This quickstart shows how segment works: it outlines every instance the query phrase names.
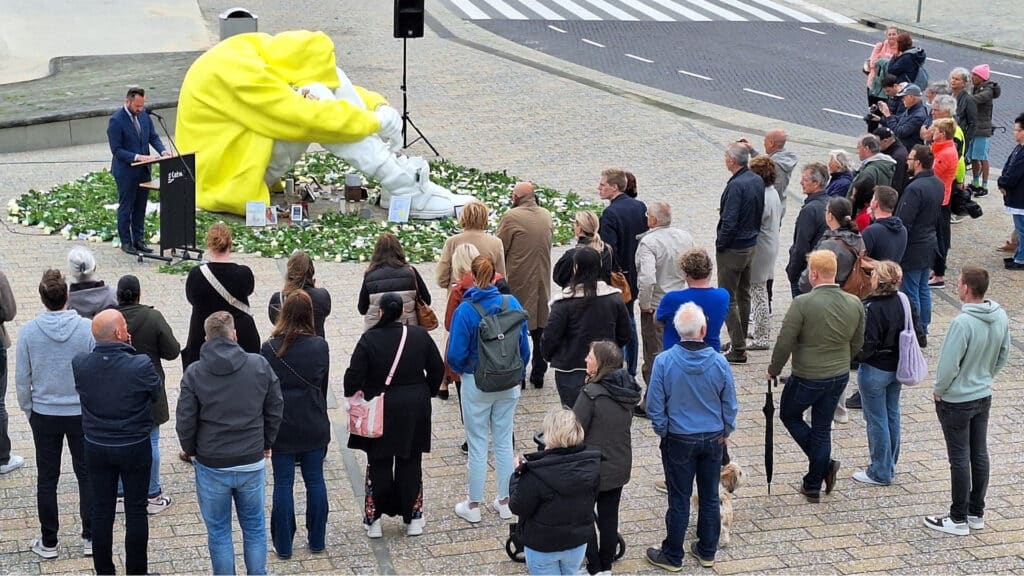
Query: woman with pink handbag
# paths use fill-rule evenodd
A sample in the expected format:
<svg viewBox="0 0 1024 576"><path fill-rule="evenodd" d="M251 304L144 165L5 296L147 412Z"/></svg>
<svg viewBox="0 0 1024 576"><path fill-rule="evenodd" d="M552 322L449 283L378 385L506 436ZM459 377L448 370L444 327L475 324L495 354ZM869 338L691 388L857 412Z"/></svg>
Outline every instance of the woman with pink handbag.
<svg viewBox="0 0 1024 576"><path fill-rule="evenodd" d="M424 529L422 479L422 454L430 451L431 431L431 398L437 394L444 372L443 360L432 338L419 326L402 324L403 302L399 294L387 293L379 297L380 320L360 337L344 377L344 391L349 412L349 448L363 450L368 455L365 488L364 527L369 538L381 538L382 534L381 517L401 515L407 536L421 535Z"/></svg>

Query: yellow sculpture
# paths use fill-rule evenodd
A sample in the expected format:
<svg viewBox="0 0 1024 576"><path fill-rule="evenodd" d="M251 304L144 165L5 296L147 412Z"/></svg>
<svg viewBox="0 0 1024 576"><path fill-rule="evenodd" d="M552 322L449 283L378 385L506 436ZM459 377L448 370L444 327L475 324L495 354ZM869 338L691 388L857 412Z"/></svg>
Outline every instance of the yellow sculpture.
<svg viewBox="0 0 1024 576"><path fill-rule="evenodd" d="M206 210L244 215L246 201L269 201L269 187L284 174L313 141L318 143L349 162L366 176L382 182L382 206L387 207L391 196L411 196L412 218L438 218L454 214L454 207L463 205L472 198L454 195L429 181L429 167L422 158L397 157L392 151L401 145L401 118L380 94L353 85L336 65L333 41L323 32L290 31L271 36L263 33L240 34L224 40L197 59L186 74L180 91L176 128L179 149L196 151L196 205Z"/></svg>

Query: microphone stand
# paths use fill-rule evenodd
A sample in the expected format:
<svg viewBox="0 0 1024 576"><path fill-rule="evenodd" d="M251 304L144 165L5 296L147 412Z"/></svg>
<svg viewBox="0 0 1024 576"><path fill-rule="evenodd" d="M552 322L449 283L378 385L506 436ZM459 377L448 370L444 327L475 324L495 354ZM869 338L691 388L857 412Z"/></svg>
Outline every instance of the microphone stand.
<svg viewBox="0 0 1024 576"><path fill-rule="evenodd" d="M183 169L186 172L193 184L196 184L195 176L189 168L186 162L181 158L180 153L173 138L170 134L163 117L154 111L147 110L147 113L157 119L165 134L170 144L175 156L179 159Z"/></svg>
<svg viewBox="0 0 1024 576"><path fill-rule="evenodd" d="M180 152L168 128L162 115L151 110L147 110L147 113L157 119L169 142L172 150L175 156L178 160L183 170L191 181L194 190L197 183L194 174L180 154ZM197 248L194 244L180 246L176 248L171 248L171 253L173 257L176 250L181 250L181 260L186 260L190 259L190 253L195 252L198 260L202 258L202 251ZM152 257L170 262L171 258L163 257L163 250L162 248L160 256L152 255L148 255L145 257ZM143 253L139 251L140 261ZM190 216L194 219L194 214Z"/></svg>

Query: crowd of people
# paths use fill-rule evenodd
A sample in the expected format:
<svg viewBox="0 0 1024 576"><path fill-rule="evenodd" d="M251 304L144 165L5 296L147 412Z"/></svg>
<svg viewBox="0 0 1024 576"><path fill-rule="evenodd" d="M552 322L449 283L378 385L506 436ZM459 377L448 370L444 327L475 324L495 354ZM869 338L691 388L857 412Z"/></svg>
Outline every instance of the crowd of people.
<svg viewBox="0 0 1024 576"><path fill-rule="evenodd" d="M455 385L467 453L466 498L453 506L455 516L475 525L487 508L504 521L515 517L531 574L610 573L618 541L618 508L634 462L630 430L636 417L647 418L659 441L665 479L656 486L667 494L666 539L645 552L648 562L671 571L681 570L693 488L697 484L697 532L689 550L701 566L713 566L720 539L719 477L739 410L731 364L745 364L752 353L771 350L766 379L784 378L779 419L809 460L799 491L812 504L834 491L841 463L831 455L831 426L849 421L849 409L862 409L870 452L851 478L868 487L896 482L900 450L900 393L925 377L905 374L904 359L928 345L932 289L945 287L952 226L976 197L987 194L992 101L1000 95L986 65L953 69L946 82L926 82L924 53L905 32L890 29L866 62L869 132L855 139L856 156L840 149L800 166L781 128L766 132L761 152L746 138L726 145L723 162L730 175L721 196L713 248L697 246L691 234L673 225L671 205L640 200L634 175L614 168L602 171L597 189L605 209L574 214L575 245L552 264L553 220L526 181L511 189L512 206L489 234L489 207L474 200L458 217L463 231L445 242L434 281L448 292L443 323L432 316L430 290L394 235L379 236L355 302L364 327L343 375L344 398L385 399L379 433L350 430L347 447L366 452L364 528L369 539L384 537L383 516L400 516L406 536L423 535L426 525L422 456L431 451L432 398L448 399ZM162 362L182 357L183 375L174 415L181 459L191 463L214 573L235 573L231 508L238 516L247 573L265 573L268 551L264 492L268 459L274 477L269 539L278 558L291 558L296 530L294 491L296 467L304 481L306 544L313 554L325 550L329 512L324 467L329 442L330 349L324 322L333 310L331 294L316 282L313 260L300 250L289 257L282 289L273 294L266 309L274 330L261 340L250 303L257 280L249 267L232 261L230 228L218 223L206 232L207 261L190 271L184 289L192 311L183 349L158 309L143 303L140 280L128 274L111 287L98 277L93 253L77 245L68 254L69 277L54 269L44 272L38 290L45 311L21 326L16 339L16 396L34 434L40 536L29 547L44 559L59 557L57 487L65 438L78 484L82 550L100 574L113 573L112 531L117 512L125 515L125 570L147 573L148 517L173 505L160 483L160 426L171 419ZM986 432L994 378L1008 359L1007 314L986 296L990 278L983 268L963 266L955 283L962 307L942 343L932 391L952 470L952 502L948 513L922 518L928 528L958 536L983 528L988 468ZM514 453L516 409L525 385L543 388L550 367L560 406L545 415L541 449L521 458ZM1018 234L1024 233L1024 113L1014 121L1015 148L996 183ZM805 200L788 211L795 220L785 269L792 300L773 339L775 272L790 180L797 179ZM5 410L0 429L0 474L11 473L25 462L11 451ZM0 320L10 322L18 310L6 278L0 273ZM1024 244L1011 238L1006 269L1024 269ZM486 495L489 452L496 472L493 500ZM147 249L136 230L126 231L134 251ZM448 334L442 347L428 332L439 323ZM857 373L856 393L846 398L851 370ZM2 330L5 391L8 334Z"/></svg>

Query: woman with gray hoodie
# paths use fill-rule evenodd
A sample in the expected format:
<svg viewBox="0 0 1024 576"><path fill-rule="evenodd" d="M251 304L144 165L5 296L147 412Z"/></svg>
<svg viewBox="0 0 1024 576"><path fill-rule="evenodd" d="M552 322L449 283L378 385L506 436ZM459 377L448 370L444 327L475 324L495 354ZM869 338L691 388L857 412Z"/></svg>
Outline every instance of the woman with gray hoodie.
<svg viewBox="0 0 1024 576"><path fill-rule="evenodd" d="M75 311L84 318L91 319L102 310L113 308L117 308L116 289L95 277L96 267L96 261L92 251L82 246L75 246L69 251L67 259L72 282L69 288L67 308Z"/></svg>
<svg viewBox="0 0 1024 576"><path fill-rule="evenodd" d="M585 433L585 443L588 449L601 450L600 484L596 502L598 529L600 533L600 542L593 534L587 548L587 569L590 574L609 571L618 545L618 513L623 487L630 480L632 463L631 436L632 409L640 399L641 391L634 378L624 369L621 348L615 343L608 340L592 342L586 361L587 383L580 392L573 409Z"/></svg>
<svg viewBox="0 0 1024 576"><path fill-rule="evenodd" d="M82 525L83 556L92 556L91 516L92 512L92 490L85 464L81 409L71 362L77 355L90 353L94 345L90 321L67 309L69 289L60 270L49 269L43 275L38 290L46 310L20 328L17 339L15 381L19 405L28 417L33 437L38 476L37 487L37 504L42 536L32 541L31 550L42 558L53 559L58 557L58 539L59 515L57 501L57 487L60 476L63 447L65 436L71 453L73 469L78 481L79 509Z"/></svg>

